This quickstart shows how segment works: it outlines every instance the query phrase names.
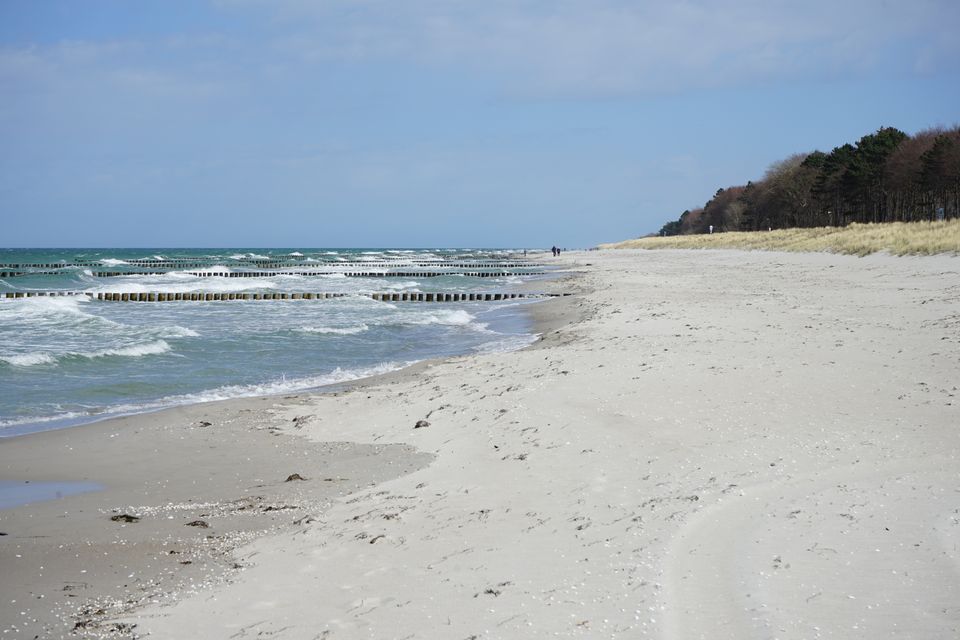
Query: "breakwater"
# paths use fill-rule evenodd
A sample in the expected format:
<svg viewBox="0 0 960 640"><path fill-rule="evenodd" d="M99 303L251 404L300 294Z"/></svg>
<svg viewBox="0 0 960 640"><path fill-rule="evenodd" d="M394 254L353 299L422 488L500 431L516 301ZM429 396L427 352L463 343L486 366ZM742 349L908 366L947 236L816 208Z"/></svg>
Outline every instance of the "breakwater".
<svg viewBox="0 0 960 640"><path fill-rule="evenodd" d="M522 348L536 339L524 304L551 297L547 283L557 266L521 259L516 252L477 250L225 250L60 249L54 250L0 250L0 436L42 424L70 424L108 415L211 400L312 389L400 368L417 361L475 352L496 352Z"/></svg>
<svg viewBox="0 0 960 640"><path fill-rule="evenodd" d="M235 292L215 292L211 293L197 292L98 292L66 291L19 291L2 293L3 298L64 297L84 296L93 300L113 302L168 302L181 301L186 302L223 301L298 300L316 300L351 297L360 297L387 302L492 302L519 299L527 299L568 296L570 293L483 292L357 292L353 293L337 292L269 292L265 293Z"/></svg>
<svg viewBox="0 0 960 640"><path fill-rule="evenodd" d="M520 273L516 272L498 271L471 272L459 271L360 271L303 271L283 270L281 271L223 271L183 272L184 274L199 277L256 278L274 277L280 275L313 276L317 277L330 276L359 277L367 278L372 277L402 277L415 278L420 277L429 278L456 275L483 278L495 278L522 275L545 275L543 271L534 272L528 271ZM92 272L93 277L108 277L158 275L165 275L170 272L161 271L143 272L130 272L113 271L109 272ZM23 275L36 275L34 274L19 274Z"/></svg>
<svg viewBox="0 0 960 640"><path fill-rule="evenodd" d="M332 260L324 261L313 260L309 262L275 262L231 261L231 266L252 267L263 269L284 269L314 266L340 266L378 268L389 268L404 267L464 269L511 268L544 268L544 264L528 262L490 261L480 262L453 262L440 260L428 261L336 261ZM122 261L125 266L140 268L165 269L202 269L214 266L223 261L210 260L206 261ZM41 263L0 263L0 270L25 270L103 267L109 265L105 262L97 261L83 262Z"/></svg>

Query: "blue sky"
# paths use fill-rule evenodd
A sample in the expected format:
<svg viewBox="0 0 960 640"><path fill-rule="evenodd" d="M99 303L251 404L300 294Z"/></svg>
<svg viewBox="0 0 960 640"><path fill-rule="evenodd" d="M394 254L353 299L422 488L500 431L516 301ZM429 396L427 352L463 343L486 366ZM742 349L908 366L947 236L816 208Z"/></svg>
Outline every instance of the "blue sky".
<svg viewBox="0 0 960 640"><path fill-rule="evenodd" d="M0 246L587 246L653 232L686 209L701 205L719 188L760 178L770 164L797 152L828 149L888 125L910 132L960 122L960 4L954 0L681 1L571 0L192 0L0 0Z"/></svg>

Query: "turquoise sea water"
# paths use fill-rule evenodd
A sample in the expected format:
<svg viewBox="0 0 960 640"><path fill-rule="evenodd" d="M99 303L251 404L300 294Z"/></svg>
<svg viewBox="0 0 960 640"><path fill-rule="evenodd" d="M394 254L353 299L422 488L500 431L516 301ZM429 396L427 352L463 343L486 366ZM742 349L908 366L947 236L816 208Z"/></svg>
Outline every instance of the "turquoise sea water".
<svg viewBox="0 0 960 640"><path fill-rule="evenodd" d="M0 437L74 424L114 415L211 400L313 389L393 370L423 359L480 351L508 351L532 343L531 326L521 303L386 303L357 295L323 300L138 303L99 302L85 297L0 298ZM0 250L0 270L9 274L0 279L0 294L13 291L152 292L322 292L354 294L363 292L516 291L518 284L545 276L523 274L543 269L491 266L516 263L510 252L474 250L292 249L130 249ZM472 277L468 273L487 270L510 273L499 277ZM382 277L349 277L345 271L379 272ZM61 263L72 266L24 268L9 265ZM269 277L238 277L232 275L266 270ZM96 275L123 271L130 275ZM284 273L309 270L310 275Z"/></svg>

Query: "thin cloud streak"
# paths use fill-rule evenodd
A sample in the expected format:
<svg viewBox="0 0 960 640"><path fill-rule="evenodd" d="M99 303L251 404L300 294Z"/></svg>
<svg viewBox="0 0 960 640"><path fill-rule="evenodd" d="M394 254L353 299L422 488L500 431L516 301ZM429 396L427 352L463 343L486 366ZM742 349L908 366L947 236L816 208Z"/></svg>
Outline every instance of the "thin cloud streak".
<svg viewBox="0 0 960 640"><path fill-rule="evenodd" d="M813 0L803 3L760 1L728 3L697 1L671 3L604 0L556 2L446 2L430 1L395 3L336 0L326 2L231 0L220 3L224 8L264 13L285 32L274 41L279 50L299 56L304 62L356 62L403 59L440 68L462 67L495 74L511 89L552 94L644 94L739 86L794 79L856 76L892 63L905 72L956 65L955 52L943 46L930 47L930 39L952 42L947 25L960 23L960 7L955 2L854 0L842 3ZM904 61L892 58L890 48L895 46L908 57Z"/></svg>

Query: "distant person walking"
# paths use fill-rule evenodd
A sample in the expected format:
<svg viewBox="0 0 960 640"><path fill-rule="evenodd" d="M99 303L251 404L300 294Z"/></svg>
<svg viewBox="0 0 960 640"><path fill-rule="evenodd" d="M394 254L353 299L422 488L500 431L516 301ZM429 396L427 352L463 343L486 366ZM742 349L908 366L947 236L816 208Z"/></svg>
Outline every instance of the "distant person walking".
<svg viewBox="0 0 960 640"><path fill-rule="evenodd" d="M552 255L555 257L559 255L559 249L555 246L553 246L551 250L552 251Z"/></svg>

